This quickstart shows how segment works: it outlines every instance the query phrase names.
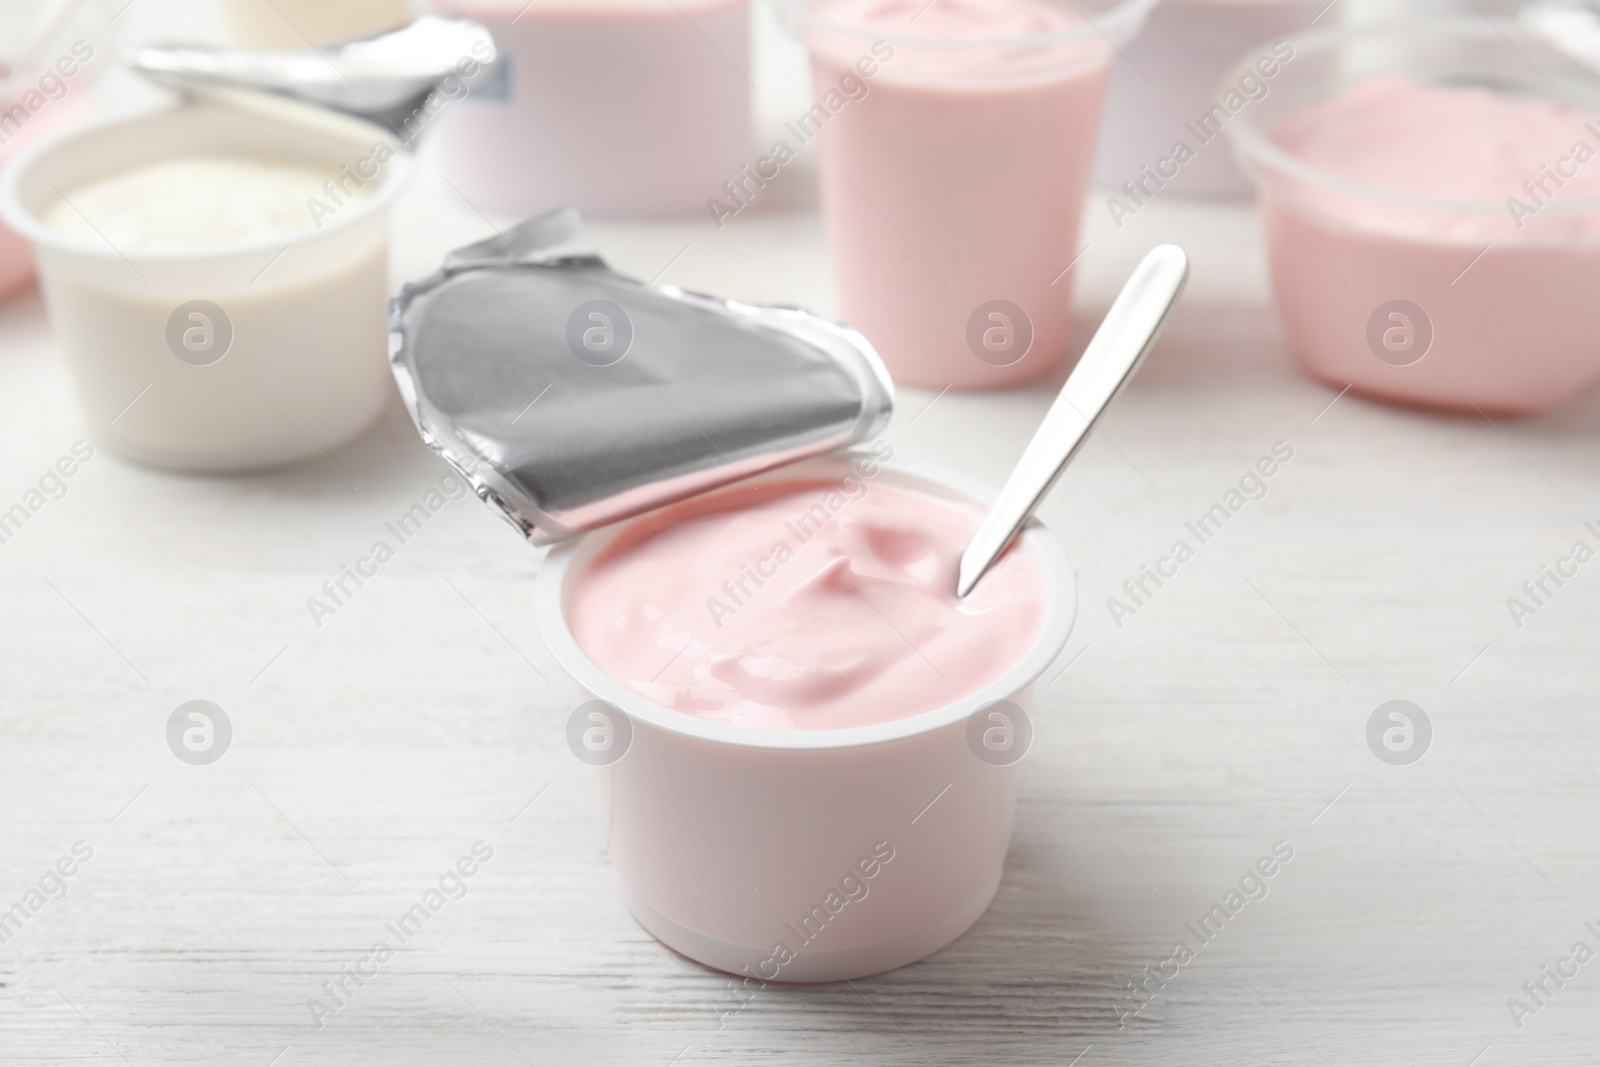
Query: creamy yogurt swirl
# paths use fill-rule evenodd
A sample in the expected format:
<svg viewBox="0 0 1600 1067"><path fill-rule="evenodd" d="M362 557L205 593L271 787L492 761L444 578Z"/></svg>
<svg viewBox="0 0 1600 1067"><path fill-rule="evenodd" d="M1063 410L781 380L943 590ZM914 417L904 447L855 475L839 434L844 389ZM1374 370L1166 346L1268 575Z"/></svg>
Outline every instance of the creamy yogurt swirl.
<svg viewBox="0 0 1600 1067"><path fill-rule="evenodd" d="M954 597L957 561L982 516L978 507L849 477L840 482L802 481L731 491L645 519L626 531L581 577L568 615L580 648L606 673L656 703L702 718L747 727L806 730L850 728L893 721L937 709L979 690L1008 671L1025 654L1041 626L1044 600L1041 568L1024 550L1013 548L968 598Z"/></svg>

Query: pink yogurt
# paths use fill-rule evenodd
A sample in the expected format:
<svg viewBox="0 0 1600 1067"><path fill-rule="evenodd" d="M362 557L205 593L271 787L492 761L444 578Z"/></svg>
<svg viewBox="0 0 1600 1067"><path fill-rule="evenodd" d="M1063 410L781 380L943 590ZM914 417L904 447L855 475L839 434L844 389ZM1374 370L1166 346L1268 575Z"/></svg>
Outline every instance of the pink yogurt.
<svg viewBox="0 0 1600 1067"><path fill-rule="evenodd" d="M966 603L953 605L953 557L989 492L949 472L883 465L864 452L823 456L761 475L744 485L554 547L540 568L534 606L547 646L585 695L568 723L568 741L597 765L607 851L629 909L647 931L685 956L756 982L837 982L892 970L938 951L973 924L996 895L1009 847L1024 735L993 736L997 712L1014 725L1024 721L1033 684L1066 644L1075 612L1076 581L1061 545L1036 521ZM595 748L582 740L600 715L614 728ZM925 662L895 631L918 644ZM708 607L716 598L736 613Z"/></svg>
<svg viewBox="0 0 1600 1067"><path fill-rule="evenodd" d="M798 480L722 493L713 499L679 506L634 525L587 569L577 590L569 621L575 640L597 667L655 704L715 722L771 730L834 730L891 722L944 707L987 686L1013 667L1036 640L1045 600L1041 570L1025 552L1010 551L963 601L954 596L957 562L983 514L972 505L846 476L842 481Z"/></svg>
<svg viewBox="0 0 1600 1067"><path fill-rule="evenodd" d="M1535 77L1517 48L1544 62L1550 48L1534 40L1502 41L1494 27L1445 23L1414 30L1435 66L1435 52L1473 42L1472 59L1455 62L1453 84L1434 84L1402 69L1343 84L1326 98L1262 120L1260 131L1241 121L1233 128L1261 194L1275 293L1296 357L1317 378L1377 397L1468 412L1527 414L1553 407L1600 378L1600 122L1566 102L1545 96L1542 82L1517 93L1458 83L1488 50L1502 49L1510 76L1486 71L1489 84ZM1296 95L1293 79L1320 63L1327 39L1297 44L1295 62L1285 65L1283 93ZM1406 55L1404 39L1390 42L1390 54Z"/></svg>
<svg viewBox="0 0 1600 1067"><path fill-rule="evenodd" d="M822 195L841 317L870 337L898 382L930 388L988 388L1014 385L1051 374L1069 354L1071 272L1113 43L1130 38L1152 2L1077 5L1026 0L794 0L790 22L811 48L816 96L825 113L803 129L820 126ZM1097 15L1092 25L1078 11Z"/></svg>

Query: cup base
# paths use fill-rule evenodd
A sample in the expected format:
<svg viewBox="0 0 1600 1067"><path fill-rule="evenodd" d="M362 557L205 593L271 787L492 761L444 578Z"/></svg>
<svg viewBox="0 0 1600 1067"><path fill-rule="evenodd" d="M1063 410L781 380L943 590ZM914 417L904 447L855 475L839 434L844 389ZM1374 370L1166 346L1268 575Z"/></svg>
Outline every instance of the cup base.
<svg viewBox="0 0 1600 1067"><path fill-rule="evenodd" d="M968 902L938 922L891 939L864 946L828 950L803 948L771 978L763 978L756 965L772 956L772 946L754 947L733 944L685 927L664 916L623 887L622 897L631 914L648 933L676 952L715 970L781 983L810 984L842 981L879 975L922 960L949 945L971 928L987 909L999 888L998 877Z"/></svg>
<svg viewBox="0 0 1600 1067"><path fill-rule="evenodd" d="M386 395L372 412L318 445L303 437L299 442L286 441L279 444L228 448L208 448L188 444L150 445L102 430L90 433L93 443L128 463L153 471L198 476L239 476L277 472L319 460L328 462L328 455L353 444L374 430L390 410L392 399Z"/></svg>

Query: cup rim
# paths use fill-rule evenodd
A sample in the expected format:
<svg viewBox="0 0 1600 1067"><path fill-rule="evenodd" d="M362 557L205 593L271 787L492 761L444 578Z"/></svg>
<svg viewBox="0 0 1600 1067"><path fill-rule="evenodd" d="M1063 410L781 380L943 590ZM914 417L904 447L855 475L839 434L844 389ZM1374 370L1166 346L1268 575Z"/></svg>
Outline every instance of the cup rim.
<svg viewBox="0 0 1600 1067"><path fill-rule="evenodd" d="M987 705L1016 697L1042 674L1066 647L1077 611L1077 579L1063 545L1038 518L1030 519L1017 544L1031 553L1043 570L1047 595L1039 629L1027 651L1003 675L966 697L927 712L884 723L833 730L773 730L738 726L702 719L656 704L608 675L588 658L573 636L567 622L564 603L568 578L635 523L648 518L651 512L555 546L542 563L535 582L535 620L548 650L577 685L637 720L675 735L732 747L794 751L857 749L897 742L942 730L966 719ZM932 464L882 460L878 478L890 478L896 487L940 491L949 498L989 503L995 491L982 482ZM774 469L749 479L757 485L844 473L847 462L869 454L849 449Z"/></svg>
<svg viewBox="0 0 1600 1067"><path fill-rule="evenodd" d="M238 258L280 251L284 246L329 238L353 229L387 211L409 178L413 161L395 137L378 126L368 124L375 138L389 144L393 150L384 178L367 198L330 218L323 227L277 238L168 250L117 250L107 242L76 238L51 228L22 202L21 184L41 158L72 142L96 138L119 126L174 121L204 113L252 118L294 129L293 121L209 101L191 101L138 112L99 117L55 131L18 151L0 172L0 222L38 246L94 259L122 258L147 263L187 263Z"/></svg>
<svg viewBox="0 0 1600 1067"><path fill-rule="evenodd" d="M871 42L887 38L898 46L954 51L972 51L1001 48L1025 48L1099 38L1114 47L1131 39L1160 0L1119 0L1097 14L1085 16L1081 22L1056 30L1012 36L947 38L916 35L887 35L880 30L817 17L810 13L818 0L773 0L779 22L796 38L805 41L810 34L821 33ZM1069 6L1082 11L1069 0Z"/></svg>
<svg viewBox="0 0 1600 1067"><path fill-rule="evenodd" d="M1391 205L1423 208L1432 211L1491 215L1506 212L1505 201L1457 200L1399 192L1346 179L1309 164L1274 142L1247 108L1224 128L1244 169L1259 180L1265 170L1285 174L1308 185L1352 197ZM1552 44L1517 21L1467 16L1441 16L1425 18L1402 19L1367 25L1325 27L1290 36L1286 39L1297 57L1305 52L1329 51L1358 40L1421 36L1440 44L1442 38L1502 45L1521 51L1523 47L1553 48ZM1555 215L1600 211L1600 196L1541 207ZM1254 66L1254 51L1231 64L1218 87L1219 93L1236 85L1239 78ZM1556 240L1563 245L1579 243L1573 240ZM1520 244L1552 242L1535 240L1516 242ZM1357 80L1341 87L1347 89L1362 82ZM1327 93L1318 102L1329 100L1335 93ZM1548 94L1546 98L1560 100L1559 96Z"/></svg>

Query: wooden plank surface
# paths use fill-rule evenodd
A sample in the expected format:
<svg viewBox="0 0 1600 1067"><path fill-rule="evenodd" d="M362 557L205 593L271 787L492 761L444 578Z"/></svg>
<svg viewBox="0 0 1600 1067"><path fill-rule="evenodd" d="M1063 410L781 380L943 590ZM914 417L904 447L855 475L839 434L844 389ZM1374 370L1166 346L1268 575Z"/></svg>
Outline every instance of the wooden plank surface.
<svg viewBox="0 0 1600 1067"><path fill-rule="evenodd" d="M1405 412L1337 394L1295 372L1271 308L1250 210L1158 202L1118 232L1091 209L1077 302L1091 323L1149 245L1175 239L1195 255L1195 281L1160 349L1043 509L1080 570L1082 614L1067 652L1045 678L1004 885L975 930L931 960L870 981L739 995L731 982L661 948L622 909L601 846L592 773L565 750L562 727L577 695L539 645L530 606L539 557L476 502L452 503L320 630L304 602L444 473L397 410L359 444L323 463L246 479L189 479L141 470L98 452L0 553L0 910L22 900L80 840L93 853L0 949L0 1064L82 1063L887 1064L1594 1064L1600 1042L1600 961L1587 964L1518 1027L1506 1004L1581 939L1600 949L1600 802L1595 695L1600 563L1589 565L1519 630L1505 602L1600 520L1600 397L1537 420L1499 422ZM597 244L622 269L710 292L828 306L821 226L803 211L744 215L721 232L701 224L596 227ZM35 295L0 308L0 502L9 506L86 432ZM906 392L888 437L899 454L1001 481L1051 397L1042 389L986 396ZM1146 605L1118 627L1105 603L1280 440L1294 459ZM479 840L494 858L336 1014L316 1026L307 1005ZM427 272L447 249L489 231L425 166L396 235L396 280ZM172 709L197 697L219 703L233 722L232 748L208 768L180 763L163 736ZM1421 704L1435 728L1431 751L1411 767L1380 763L1364 739L1368 716L1395 697ZM1208 945L1188 936L1193 923L1279 841L1294 855ZM1138 1014L1119 1022L1128 985L1181 941L1195 953Z"/></svg>

